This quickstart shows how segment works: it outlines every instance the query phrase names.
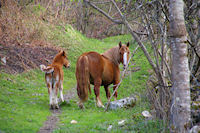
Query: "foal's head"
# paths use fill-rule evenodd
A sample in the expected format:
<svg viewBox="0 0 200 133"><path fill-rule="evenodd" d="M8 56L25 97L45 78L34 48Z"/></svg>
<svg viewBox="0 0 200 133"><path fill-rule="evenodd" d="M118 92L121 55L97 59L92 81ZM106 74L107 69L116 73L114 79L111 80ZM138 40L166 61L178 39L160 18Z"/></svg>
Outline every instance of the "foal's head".
<svg viewBox="0 0 200 133"><path fill-rule="evenodd" d="M65 67L68 68L70 67L70 62L68 60L65 52L61 50L56 56L55 55L54 62L55 62L59 63Z"/></svg>
<svg viewBox="0 0 200 133"><path fill-rule="evenodd" d="M119 41L119 49L120 57L120 61L123 65L124 70L125 68L128 64L129 56L130 51L129 50L129 41L126 45L122 45L121 41L120 43Z"/></svg>

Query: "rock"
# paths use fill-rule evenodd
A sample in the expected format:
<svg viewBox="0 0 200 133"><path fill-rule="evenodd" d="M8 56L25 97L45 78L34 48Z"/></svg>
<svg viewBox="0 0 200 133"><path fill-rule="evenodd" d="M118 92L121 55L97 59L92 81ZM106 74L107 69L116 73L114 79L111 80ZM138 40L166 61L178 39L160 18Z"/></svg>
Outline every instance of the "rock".
<svg viewBox="0 0 200 133"><path fill-rule="evenodd" d="M200 126L196 126L198 125L194 126L190 129L189 133L199 133L200 131Z"/></svg>
<svg viewBox="0 0 200 133"><path fill-rule="evenodd" d="M69 123L73 124L77 124L78 122L75 120L73 120Z"/></svg>
<svg viewBox="0 0 200 133"><path fill-rule="evenodd" d="M146 110L142 112L142 115L146 118L152 118L152 115L148 112L150 111L146 111Z"/></svg>
<svg viewBox="0 0 200 133"><path fill-rule="evenodd" d="M125 125L125 120L122 120L118 122L118 125L121 126Z"/></svg>
<svg viewBox="0 0 200 133"><path fill-rule="evenodd" d="M124 108L134 107L136 103L136 97L132 97L134 96L130 97L129 97L114 101L110 102L109 110L110 109L116 109L126 107ZM105 107L107 104L106 102Z"/></svg>
<svg viewBox="0 0 200 133"><path fill-rule="evenodd" d="M112 125L109 125L108 129L107 127L107 131L111 131L112 129Z"/></svg>
<svg viewBox="0 0 200 133"><path fill-rule="evenodd" d="M2 57L4 58L1 58L1 63L4 65L6 65L6 57Z"/></svg>

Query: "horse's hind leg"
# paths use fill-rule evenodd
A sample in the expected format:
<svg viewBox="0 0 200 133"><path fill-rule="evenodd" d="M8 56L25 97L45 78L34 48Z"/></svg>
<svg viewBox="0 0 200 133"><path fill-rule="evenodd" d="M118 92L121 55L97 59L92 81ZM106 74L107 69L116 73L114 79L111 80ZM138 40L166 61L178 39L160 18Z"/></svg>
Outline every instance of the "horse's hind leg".
<svg viewBox="0 0 200 133"><path fill-rule="evenodd" d="M103 107L104 109L104 105L103 105L101 100L100 97L100 89L101 83L101 79L97 79L99 80L94 81L94 90L96 97L96 103L98 107Z"/></svg>
<svg viewBox="0 0 200 133"><path fill-rule="evenodd" d="M50 108L53 109L54 108L53 105L53 97L52 92L53 94L52 90L53 92L51 85L52 84L47 83L48 92L49 94Z"/></svg>
<svg viewBox="0 0 200 133"><path fill-rule="evenodd" d="M78 105L80 109L84 109L83 101L79 98L79 100ZM78 83L77 85L77 95L80 96L79 91L78 92L79 88Z"/></svg>
<svg viewBox="0 0 200 133"><path fill-rule="evenodd" d="M56 81L52 89L52 103L53 109L58 109L59 107L58 103L57 94L59 86L59 83L57 82Z"/></svg>
<svg viewBox="0 0 200 133"><path fill-rule="evenodd" d="M78 104L78 105L80 109L84 109L84 106L82 101L80 100Z"/></svg>
<svg viewBox="0 0 200 133"><path fill-rule="evenodd" d="M64 102L63 91L63 83L64 82L60 81L60 87L59 88L61 101Z"/></svg>
<svg viewBox="0 0 200 133"><path fill-rule="evenodd" d="M110 92L107 85L105 86L104 87L106 92L106 96L109 101L110 97Z"/></svg>
<svg viewBox="0 0 200 133"><path fill-rule="evenodd" d="M57 96L57 89L59 88L54 88L53 91L53 95L52 93L53 97L53 105L55 109L59 109L58 101Z"/></svg>
<svg viewBox="0 0 200 133"><path fill-rule="evenodd" d="M58 92L59 86L56 86L54 95L55 99L55 104L54 104L56 109L59 109L58 100L57 94Z"/></svg>

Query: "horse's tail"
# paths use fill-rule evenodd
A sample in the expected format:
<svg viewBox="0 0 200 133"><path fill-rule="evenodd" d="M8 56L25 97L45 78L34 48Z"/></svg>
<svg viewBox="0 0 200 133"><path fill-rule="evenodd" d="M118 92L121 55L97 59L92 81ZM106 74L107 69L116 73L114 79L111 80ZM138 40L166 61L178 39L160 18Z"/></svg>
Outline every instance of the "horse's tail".
<svg viewBox="0 0 200 133"><path fill-rule="evenodd" d="M77 92L79 97L82 102L85 102L88 98L88 89L91 94L90 86L89 75L89 61L87 56L81 56L78 60L76 66L76 71L77 87Z"/></svg>
<svg viewBox="0 0 200 133"><path fill-rule="evenodd" d="M54 70L54 68L50 66L46 66L42 64L41 66L40 64L40 68L43 72L48 73L52 73Z"/></svg>

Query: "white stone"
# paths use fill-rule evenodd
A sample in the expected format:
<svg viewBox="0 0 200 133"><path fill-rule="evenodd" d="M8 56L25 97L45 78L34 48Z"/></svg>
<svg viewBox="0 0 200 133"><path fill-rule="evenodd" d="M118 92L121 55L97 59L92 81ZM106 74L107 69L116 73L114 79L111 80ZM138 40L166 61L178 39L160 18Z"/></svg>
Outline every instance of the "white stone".
<svg viewBox="0 0 200 133"><path fill-rule="evenodd" d="M122 120L118 122L119 127L120 126L123 126L125 124L125 120Z"/></svg>
<svg viewBox="0 0 200 133"><path fill-rule="evenodd" d="M148 112L150 111L146 111L146 110L142 112L142 115L147 118L151 118L153 116Z"/></svg>
<svg viewBox="0 0 200 133"><path fill-rule="evenodd" d="M121 108L125 107L123 108L133 107L136 103L136 98L132 96L133 97L129 97L114 101L110 102L109 110L110 109L115 109ZM107 106L107 103L106 104Z"/></svg>
<svg viewBox="0 0 200 133"><path fill-rule="evenodd" d="M107 127L107 131L111 131L112 129L112 125L109 125L108 129Z"/></svg>
<svg viewBox="0 0 200 133"><path fill-rule="evenodd" d="M4 58L1 58L1 63L2 61L3 65L6 65L6 57L2 57Z"/></svg>
<svg viewBox="0 0 200 133"><path fill-rule="evenodd" d="M199 133L200 131L200 126L196 126L198 125L194 126L190 129L189 133Z"/></svg>
<svg viewBox="0 0 200 133"><path fill-rule="evenodd" d="M77 124L78 122L75 120L73 120L69 123L73 124Z"/></svg>

